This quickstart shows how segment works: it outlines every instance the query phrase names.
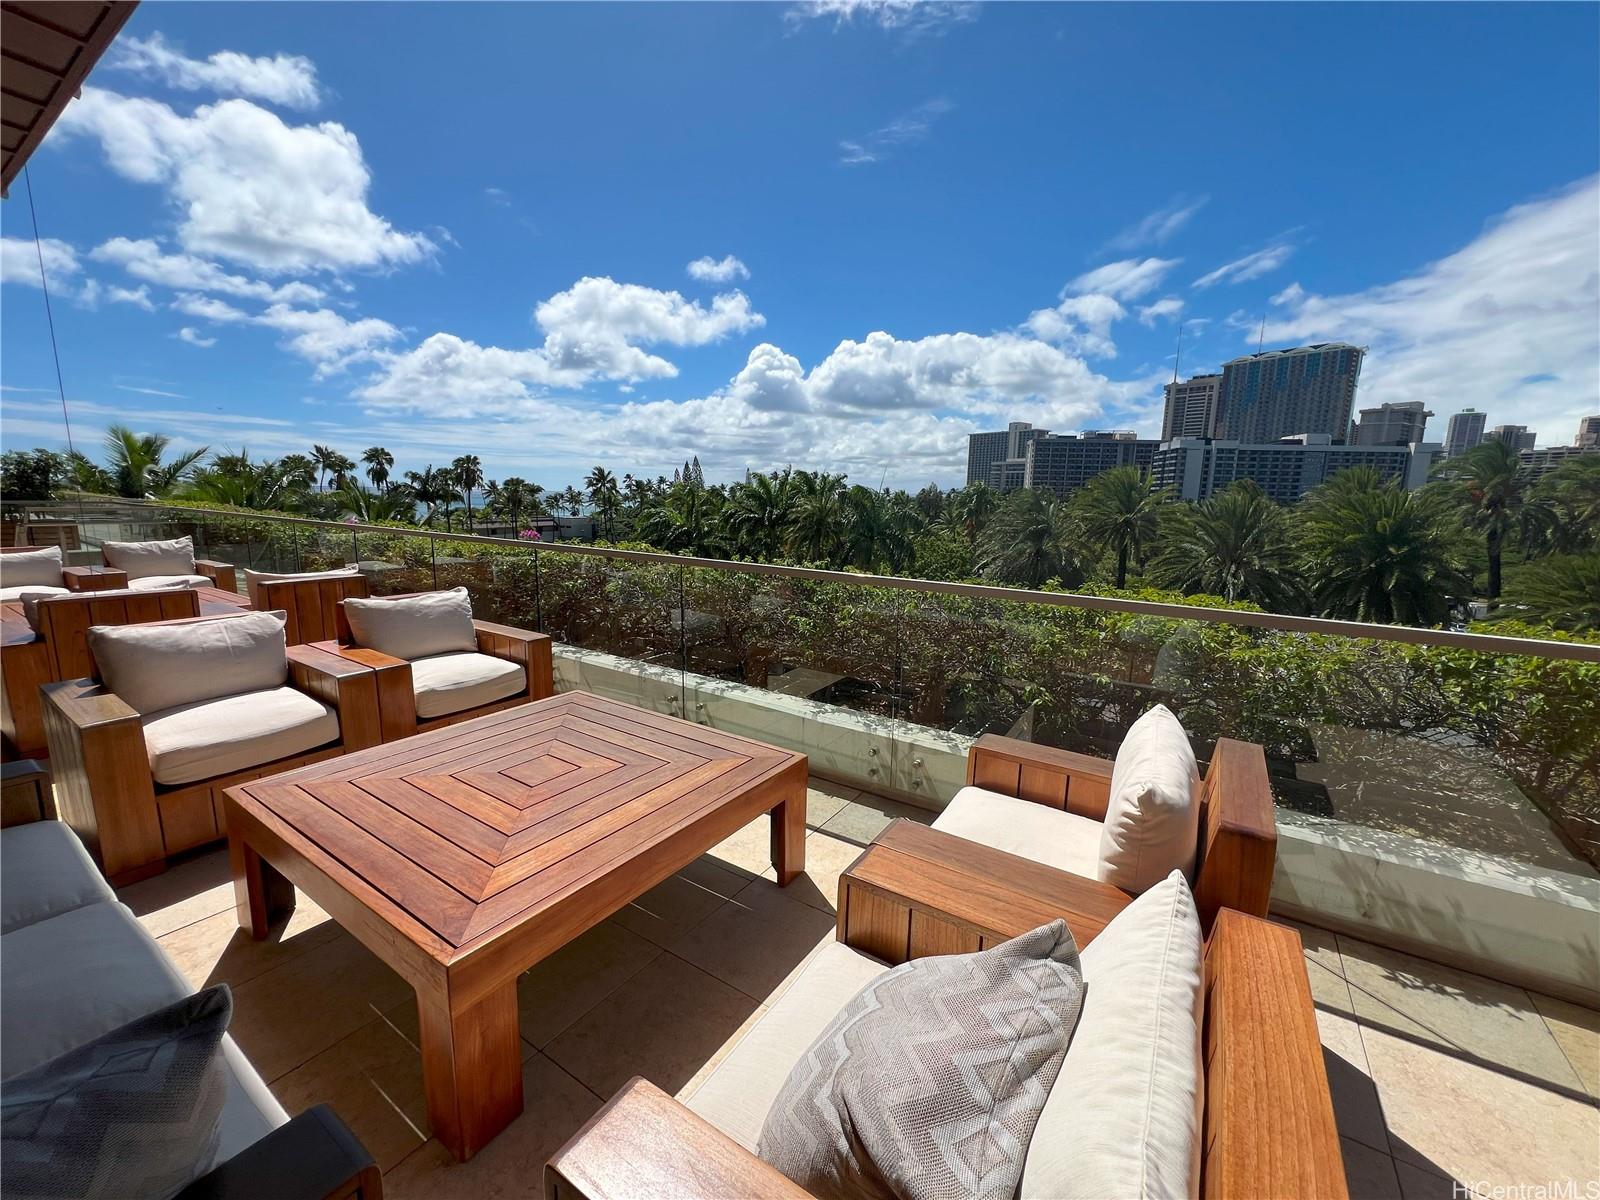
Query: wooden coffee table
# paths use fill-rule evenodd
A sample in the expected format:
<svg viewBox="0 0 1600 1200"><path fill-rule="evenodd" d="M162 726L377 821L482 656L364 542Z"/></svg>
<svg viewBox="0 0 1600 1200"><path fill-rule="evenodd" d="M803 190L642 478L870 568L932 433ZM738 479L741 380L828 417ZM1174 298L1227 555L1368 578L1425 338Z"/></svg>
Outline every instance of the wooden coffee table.
<svg viewBox="0 0 1600 1200"><path fill-rule="evenodd" d="M782 886L804 870L807 756L574 691L227 790L226 813L239 922L260 940L299 888L416 988L424 1075L433 1134L460 1160L472 1156L523 1110L516 981L522 972L683 867L763 812L772 811L772 861Z"/></svg>

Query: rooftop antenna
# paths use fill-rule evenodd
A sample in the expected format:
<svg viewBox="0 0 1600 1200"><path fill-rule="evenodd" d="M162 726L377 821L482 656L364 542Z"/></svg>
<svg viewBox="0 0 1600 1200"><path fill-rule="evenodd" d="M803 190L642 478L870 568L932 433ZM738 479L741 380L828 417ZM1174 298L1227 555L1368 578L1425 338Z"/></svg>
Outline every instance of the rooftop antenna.
<svg viewBox="0 0 1600 1200"><path fill-rule="evenodd" d="M1184 322L1180 320L1177 327L1177 343L1174 368L1173 383L1177 385L1179 378L1179 366L1181 362L1181 335Z"/></svg>
<svg viewBox="0 0 1600 1200"><path fill-rule="evenodd" d="M1258 340L1258 356L1262 353L1264 345L1264 331L1266 316L1265 311L1262 318Z"/></svg>

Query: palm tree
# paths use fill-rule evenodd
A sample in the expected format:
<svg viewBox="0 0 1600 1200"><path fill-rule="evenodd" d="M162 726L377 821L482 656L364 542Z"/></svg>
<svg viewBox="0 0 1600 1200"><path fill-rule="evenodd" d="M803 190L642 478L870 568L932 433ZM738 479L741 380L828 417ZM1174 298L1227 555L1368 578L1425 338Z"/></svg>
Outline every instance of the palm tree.
<svg viewBox="0 0 1600 1200"><path fill-rule="evenodd" d="M209 451L208 446L184 453L170 463L161 462L172 439L162 434L137 434L125 426L113 425L106 429L107 464L119 496L138 499L148 495L160 497L171 490Z"/></svg>
<svg viewBox="0 0 1600 1200"><path fill-rule="evenodd" d="M1538 482L1532 497L1549 517L1552 535L1550 541L1556 550L1570 553L1593 546L1600 540L1600 454L1588 454L1570 459Z"/></svg>
<svg viewBox="0 0 1600 1200"><path fill-rule="evenodd" d="M925 523L932 524L942 516L946 505L946 495L937 483L931 482L916 493L915 504Z"/></svg>
<svg viewBox="0 0 1600 1200"><path fill-rule="evenodd" d="M569 485L558 494L559 504L566 508L570 516L575 517L581 515L584 496L575 486Z"/></svg>
<svg viewBox="0 0 1600 1200"><path fill-rule="evenodd" d="M614 474L602 466L596 466L589 473L585 481L591 503L601 519L607 540L611 539L616 514L622 505L621 493Z"/></svg>
<svg viewBox="0 0 1600 1200"><path fill-rule="evenodd" d="M790 472L780 473L754 473L745 481L734 486L721 514L728 539L735 553L759 560L772 560L782 553L785 530L790 520L794 497Z"/></svg>
<svg viewBox="0 0 1600 1200"><path fill-rule="evenodd" d="M361 461L367 465L366 475L375 489L382 492L385 488L395 461L393 455L382 446L374 446L364 450Z"/></svg>
<svg viewBox="0 0 1600 1200"><path fill-rule="evenodd" d="M1297 514L1298 536L1315 603L1324 615L1372 622L1439 625L1470 596L1472 581L1458 510L1445 494L1433 488L1410 492L1385 479L1373 468L1361 467L1340 472L1308 495Z"/></svg>
<svg viewBox="0 0 1600 1200"><path fill-rule="evenodd" d="M669 488L666 496L646 510L640 522L640 535L650 544L670 552L707 556L718 553L722 546L718 528L720 492L682 480Z"/></svg>
<svg viewBox="0 0 1600 1200"><path fill-rule="evenodd" d="M1090 479L1074 500L1077 519L1087 539L1116 554L1115 587L1125 588L1130 559L1141 560L1158 533L1160 509L1166 498L1166 493L1152 491L1147 474L1132 465L1108 469Z"/></svg>
<svg viewBox="0 0 1600 1200"><path fill-rule="evenodd" d="M848 514L841 492L836 487L818 488L814 483L801 486L801 493L794 505L787 533L786 546L790 556L800 561L836 564L842 558ZM810 478L807 472L796 472L796 481ZM841 484L843 478L829 477Z"/></svg>
<svg viewBox="0 0 1600 1200"><path fill-rule="evenodd" d="M1071 507L1046 489L1030 488L1012 492L987 524L976 546L975 567L981 575L998 581L1037 588L1054 578L1069 586L1081 585L1086 575Z"/></svg>
<svg viewBox="0 0 1600 1200"><path fill-rule="evenodd" d="M1001 496L982 481L973 483L951 496L941 520L948 528L960 530L970 545L975 545L979 536L1000 505Z"/></svg>
<svg viewBox="0 0 1600 1200"><path fill-rule="evenodd" d="M1498 599L1502 588L1502 553L1505 540L1516 524L1520 509L1524 502L1527 481L1516 450L1506 442L1496 439L1484 442L1463 454L1448 460L1439 468L1436 477L1467 510L1472 524L1484 533L1488 562L1487 594L1491 601Z"/></svg>
<svg viewBox="0 0 1600 1200"><path fill-rule="evenodd" d="M1150 579L1159 586L1191 594L1203 593L1231 600L1248 600L1274 612L1293 611L1298 590L1285 513L1252 481L1242 480L1196 506L1173 506L1160 538L1161 549L1150 564Z"/></svg>
<svg viewBox="0 0 1600 1200"><path fill-rule="evenodd" d="M353 517L364 524L382 521L414 521L416 498L407 484L398 483L380 490L363 489L353 478L346 478L336 492L341 515Z"/></svg>
<svg viewBox="0 0 1600 1200"><path fill-rule="evenodd" d="M844 498L847 521L839 553L845 564L869 571L877 571L884 565L893 573L911 559L912 543L903 518L882 493L859 485L849 489Z"/></svg>
<svg viewBox="0 0 1600 1200"><path fill-rule="evenodd" d="M448 504L458 497L449 468L436 468L429 464L420 472L407 470L405 478L415 501L427 506L422 522L424 526L431 527L434 518L442 507L446 513L448 531Z"/></svg>
<svg viewBox="0 0 1600 1200"><path fill-rule="evenodd" d="M479 457L475 455L463 455L453 459L450 469L455 486L465 493L465 515L468 533L472 531L472 494L474 489L482 486L484 478Z"/></svg>
<svg viewBox="0 0 1600 1200"><path fill-rule="evenodd" d="M341 460L349 461L342 454L333 448L315 443L312 449L311 458L318 470L317 486L319 491L327 489L327 476L336 471Z"/></svg>
<svg viewBox="0 0 1600 1200"><path fill-rule="evenodd" d="M1516 575L1507 591L1506 605L1499 610L1498 616L1535 621L1574 633L1600 632L1600 551L1584 554L1555 554L1528 566Z"/></svg>
<svg viewBox="0 0 1600 1200"><path fill-rule="evenodd" d="M295 453L283 456L278 462L279 468L283 473L286 485L291 491L298 492L310 491L316 481L316 465L311 458L302 454Z"/></svg>
<svg viewBox="0 0 1600 1200"><path fill-rule="evenodd" d="M495 510L509 517L511 523L520 534L522 526L521 514L526 509L536 513L540 506L538 498L544 489L536 484L531 484L519 477L508 477L504 482L498 485L490 503Z"/></svg>
<svg viewBox="0 0 1600 1200"><path fill-rule="evenodd" d="M193 471L190 481L182 487L179 494L185 500L264 510L294 508L292 495L300 481L298 477L285 470L282 461L264 460L252 463L246 449L236 453L218 452L211 463Z"/></svg>

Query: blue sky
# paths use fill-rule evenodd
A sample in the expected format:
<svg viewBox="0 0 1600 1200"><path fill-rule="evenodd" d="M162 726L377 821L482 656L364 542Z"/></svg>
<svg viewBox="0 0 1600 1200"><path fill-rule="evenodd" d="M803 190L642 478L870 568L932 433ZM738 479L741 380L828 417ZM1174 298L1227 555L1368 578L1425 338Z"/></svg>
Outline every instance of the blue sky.
<svg viewBox="0 0 1600 1200"><path fill-rule="evenodd" d="M475 451L490 473L564 486L596 463L654 476L697 453L713 479L790 462L908 486L961 480L967 433L1022 418L1060 431L1116 427L1155 433L1181 317L1186 375L1253 349L1263 315L1269 345L1342 338L1371 347L1359 403L1423 399L1436 414L1430 433L1468 404L1563 444L1600 401L1600 9L1592 5L917 5L831 0L818 5L143 5L30 165L75 436L91 448L114 420L197 444L277 455L321 441L351 453L384 443L405 470ZM7 447L64 444L24 185L1 207L0 436Z"/></svg>

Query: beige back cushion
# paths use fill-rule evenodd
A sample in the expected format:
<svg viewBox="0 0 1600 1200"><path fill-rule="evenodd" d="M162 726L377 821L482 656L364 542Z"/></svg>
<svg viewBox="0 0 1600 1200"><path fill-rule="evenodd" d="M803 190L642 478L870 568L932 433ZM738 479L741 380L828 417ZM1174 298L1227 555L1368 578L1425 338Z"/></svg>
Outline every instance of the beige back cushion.
<svg viewBox="0 0 1600 1200"><path fill-rule="evenodd" d="M1140 893L1165 879L1175 869L1191 877L1196 859L1199 811L1197 763L1185 732L1175 716L1159 703L1135 722L1118 751L1111 778L1109 802L1100 844L1099 879L1133 893Z"/></svg>
<svg viewBox="0 0 1600 1200"><path fill-rule="evenodd" d="M177 539L139 542L104 542L102 548L106 565L125 572L130 579L158 576L191 575L195 573L195 557L192 539L186 535Z"/></svg>
<svg viewBox="0 0 1600 1200"><path fill-rule="evenodd" d="M243 572L247 587L247 592L252 606L260 605L259 592L260 585L265 583L288 582L307 582L332 579L350 578L360 575L359 568L351 567L319 572L287 573L277 573L259 572L247 569Z"/></svg>
<svg viewBox="0 0 1600 1200"><path fill-rule="evenodd" d="M163 623L122 626L91 626L86 635L104 685L142 715L210 699L283 686L288 679L284 612L245 614L171 624Z"/></svg>
<svg viewBox="0 0 1600 1200"><path fill-rule="evenodd" d="M62 586L63 557L60 547L53 546L27 551L19 551L0 554L0 587L14 587L37 585L56 587Z"/></svg>
<svg viewBox="0 0 1600 1200"><path fill-rule="evenodd" d="M1202 939L1194 900L1182 875L1175 872L1120 912L1079 955L1085 989L1082 1015L1027 1149L1019 1200L1103 1200L1108 1197L1183 1198L1198 1196L1202 1122Z"/></svg>
<svg viewBox="0 0 1600 1200"><path fill-rule="evenodd" d="M397 598L347 599L342 602L355 642L394 657L409 660L443 653L477 650L470 597L465 586L453 589Z"/></svg>

